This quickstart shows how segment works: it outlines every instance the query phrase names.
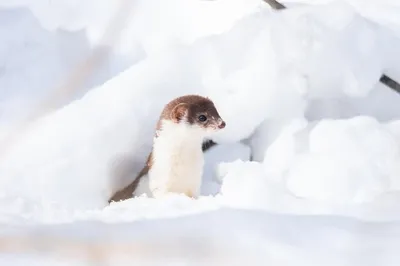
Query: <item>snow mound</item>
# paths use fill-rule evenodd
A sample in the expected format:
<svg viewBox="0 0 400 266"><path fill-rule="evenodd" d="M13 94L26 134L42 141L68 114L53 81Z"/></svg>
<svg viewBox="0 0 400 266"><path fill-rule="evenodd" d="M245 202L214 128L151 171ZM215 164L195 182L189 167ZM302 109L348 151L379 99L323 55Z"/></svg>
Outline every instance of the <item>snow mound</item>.
<svg viewBox="0 0 400 266"><path fill-rule="evenodd" d="M324 120L317 124L309 133L308 148L306 152L297 151L288 171L286 178L288 188L296 197L310 198L338 203L359 203L371 201L377 196L390 189L399 190L396 180L399 173L395 166L400 159L399 147L400 141L386 128L370 117L358 117L346 120ZM266 159L267 163L269 157L274 155L269 155Z"/></svg>
<svg viewBox="0 0 400 266"><path fill-rule="evenodd" d="M267 149L262 163L237 161L228 163L221 163L218 170L219 176L223 181L221 191L224 201L230 205L251 208L273 209L281 211L313 213L333 213L342 207L368 206L373 210L382 199L387 205L392 200L391 206L396 206L397 197L393 197L393 193L399 191L400 159L400 150L399 125L398 121L387 123L379 123L375 118L359 116L350 119L340 120L327 119L314 124L307 125L300 121L296 121L284 128L279 136ZM310 204L315 206L310 209Z"/></svg>

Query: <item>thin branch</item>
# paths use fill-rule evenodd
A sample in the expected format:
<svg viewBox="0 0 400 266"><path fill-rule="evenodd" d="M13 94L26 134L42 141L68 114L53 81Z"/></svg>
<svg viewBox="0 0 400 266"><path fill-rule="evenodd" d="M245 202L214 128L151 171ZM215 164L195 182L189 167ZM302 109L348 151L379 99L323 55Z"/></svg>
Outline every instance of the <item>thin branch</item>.
<svg viewBox="0 0 400 266"><path fill-rule="evenodd" d="M382 83L395 91L400 94L400 84L396 82L396 81L384 74L383 74L380 79L379 81Z"/></svg>
<svg viewBox="0 0 400 266"><path fill-rule="evenodd" d="M278 10L286 9L286 6L285 6L277 1L273 0L262 0L265 2L270 5L273 9Z"/></svg>

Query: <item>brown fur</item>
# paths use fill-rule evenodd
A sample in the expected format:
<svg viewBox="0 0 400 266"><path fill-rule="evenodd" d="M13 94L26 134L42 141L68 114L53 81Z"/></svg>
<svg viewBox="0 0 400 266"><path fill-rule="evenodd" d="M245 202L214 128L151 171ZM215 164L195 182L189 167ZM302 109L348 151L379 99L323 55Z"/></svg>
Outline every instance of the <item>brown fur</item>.
<svg viewBox="0 0 400 266"><path fill-rule="evenodd" d="M147 159L145 166L143 168L132 182L122 189L118 191L110 198L108 202L110 203L113 201L118 201L125 200L132 197L132 195L136 189L142 177L146 175L151 167L152 163L153 163L152 158L152 154L151 152Z"/></svg>
<svg viewBox="0 0 400 266"><path fill-rule="evenodd" d="M182 119L185 113L187 114L187 122L190 124L198 124L205 128L212 126L213 121L211 118L204 123L200 123L195 119L202 114L208 117L214 117L216 118L220 116L213 103L210 99L201 96L195 95L186 95L177 98L173 100L167 104L162 112L159 120L157 124L157 130L160 130L161 121L165 119L168 120L172 120L177 123Z"/></svg>
<svg viewBox="0 0 400 266"><path fill-rule="evenodd" d="M157 123L155 137L157 137L161 129L161 121L165 119L174 121L176 123L182 120L183 116L187 113L187 122L190 124L199 124L203 127L207 127L211 126L212 120L210 119L203 123L196 120L197 116L201 114L212 117L220 117L213 103L210 99L195 95L186 95L177 98L168 103L164 108ZM118 191L110 198L108 202L125 200L131 198L139 183L142 177L148 173L153 164L152 151L148 157L145 165L133 181L125 187ZM204 152L217 144L210 140L203 142L202 151ZM226 125L223 121L223 127Z"/></svg>

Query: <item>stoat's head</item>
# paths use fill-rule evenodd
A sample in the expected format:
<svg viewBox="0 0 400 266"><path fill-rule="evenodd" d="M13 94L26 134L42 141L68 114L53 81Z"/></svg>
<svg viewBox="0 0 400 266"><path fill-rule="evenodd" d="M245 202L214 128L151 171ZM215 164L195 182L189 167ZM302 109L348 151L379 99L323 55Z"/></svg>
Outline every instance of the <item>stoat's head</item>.
<svg viewBox="0 0 400 266"><path fill-rule="evenodd" d="M211 133L219 130L224 128L226 124L219 114L213 102L208 98L196 95L186 95L177 98L168 103L164 109L162 117L172 121L173 123L186 126L187 127L192 128L198 131L201 131L205 134Z"/></svg>

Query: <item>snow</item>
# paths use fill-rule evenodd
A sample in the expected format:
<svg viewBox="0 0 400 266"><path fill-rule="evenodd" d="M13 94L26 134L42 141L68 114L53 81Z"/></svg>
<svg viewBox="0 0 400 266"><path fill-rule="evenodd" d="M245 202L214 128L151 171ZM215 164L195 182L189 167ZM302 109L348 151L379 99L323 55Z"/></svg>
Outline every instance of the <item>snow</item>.
<svg viewBox="0 0 400 266"><path fill-rule="evenodd" d="M398 122L379 123L376 119L368 116L358 116L348 119L324 119L317 123L308 124L302 120L295 121L283 128L280 135L270 145L266 151L262 163L239 160L232 162L219 164L219 178L222 182L221 193L224 197L224 202L230 206L239 206L243 208L252 208L307 214L338 214L371 220L398 219L398 214L383 206L388 203L388 197L393 197L399 191L398 184L399 168L398 164L400 154L398 137L399 127ZM396 205L393 201L392 208L397 209ZM246 179L241 178L246 175Z"/></svg>
<svg viewBox="0 0 400 266"><path fill-rule="evenodd" d="M3 37L0 46L0 152L0 265L80 265L110 263L122 266L131 262L174 265L268 264L279 265L399 265L400 258L397 252L400 239L400 114L399 95L378 82L382 71L400 81L399 51L400 7L396 1L338 0L323 1L297 0L283 1L290 9L275 13L263 1L235 0L199 1L195 0L83 1L18 1L0 1L0 32ZM141 197L107 205L109 195L139 172L151 147L154 127L163 105L174 97L191 92L211 97L228 127L211 137L219 144L207 152L200 199L176 195L161 199ZM114 17L119 19L105 37L104 32ZM84 58L101 55L90 64ZM69 90L60 95L59 88Z"/></svg>
<svg viewBox="0 0 400 266"><path fill-rule="evenodd" d="M34 230L18 226L6 226L0 230L14 245L30 251L35 251L25 242L14 242L10 236L35 239L41 246L36 255L30 254L22 257L10 252L17 249L13 246L9 247L10 254L0 259L4 265L30 263L34 261L41 265L63 265L68 262L74 265L100 265L102 260L113 265L130 265L134 264L147 265L220 265L225 262L231 265L240 265L244 263L260 265L260 262L270 262L276 265L355 265L397 265L399 257L397 246L399 242L400 233L398 224L365 222L343 217L277 215L266 212L222 209L199 215L157 220L135 222L135 227L130 224L106 224L87 221L75 224L51 225L42 225L34 226ZM57 257L47 253L53 250L46 240L51 240L57 244L58 258L64 258L56 261ZM88 253L82 252L87 247L93 247ZM107 256L102 257L100 253L107 250Z"/></svg>

